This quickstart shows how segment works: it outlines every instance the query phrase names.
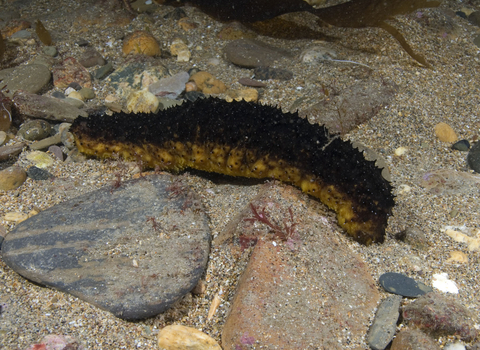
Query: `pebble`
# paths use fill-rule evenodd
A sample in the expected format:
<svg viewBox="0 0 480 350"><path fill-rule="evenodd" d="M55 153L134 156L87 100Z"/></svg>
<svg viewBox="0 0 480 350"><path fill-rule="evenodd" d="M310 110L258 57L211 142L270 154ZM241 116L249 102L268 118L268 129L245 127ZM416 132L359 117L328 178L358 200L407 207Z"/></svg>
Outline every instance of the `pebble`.
<svg viewBox="0 0 480 350"><path fill-rule="evenodd" d="M189 18L187 17L185 17L178 20L177 24L185 31L189 31L198 27L198 24L193 21Z"/></svg>
<svg viewBox="0 0 480 350"><path fill-rule="evenodd" d="M457 141L458 138L455 132L451 126L443 122L439 122L435 127L434 129L437 137L440 141L445 142L449 142L449 143Z"/></svg>
<svg viewBox="0 0 480 350"><path fill-rule="evenodd" d="M28 214L19 212L9 212L5 214L3 218L6 221L10 221L18 223L25 221L29 216Z"/></svg>
<svg viewBox="0 0 480 350"><path fill-rule="evenodd" d="M421 350L440 350L440 348L434 340L430 337L424 333L419 330L415 329L406 329L408 330L403 330L398 334L396 336L392 343L390 350L404 350L408 349Z"/></svg>
<svg viewBox="0 0 480 350"><path fill-rule="evenodd" d="M432 285L434 288L446 293L458 294L459 290L455 282L451 280L448 279L448 274L446 273L436 273L438 274L433 274L432 279Z"/></svg>
<svg viewBox="0 0 480 350"><path fill-rule="evenodd" d="M470 23L478 27L480 27L480 11L475 11L471 13L470 13L467 18Z"/></svg>
<svg viewBox="0 0 480 350"><path fill-rule="evenodd" d="M26 157L26 159L30 160L32 162L38 167L43 169L48 167L52 165L54 162L53 158L46 153L45 152L37 151L33 151L29 153L28 153Z"/></svg>
<svg viewBox="0 0 480 350"><path fill-rule="evenodd" d="M465 346L463 344L459 343L449 343L445 345L444 350L466 350Z"/></svg>
<svg viewBox="0 0 480 350"><path fill-rule="evenodd" d="M180 39L174 39L170 47L170 52L173 56L177 56L177 62L186 62L190 61L191 55L190 51L187 46L185 42L184 42Z"/></svg>
<svg viewBox="0 0 480 350"><path fill-rule="evenodd" d="M424 295L403 307L402 315L405 323L417 327L423 331L432 334L433 336L448 335L456 336L465 341L471 341L479 334L478 330L469 327L472 316L468 309L453 298L437 293L432 292Z"/></svg>
<svg viewBox="0 0 480 350"><path fill-rule="evenodd" d="M58 144L62 141L61 140L60 134L56 134L50 137L48 137L39 141L35 142L28 147L33 150L41 150L46 149L51 146L54 145Z"/></svg>
<svg viewBox="0 0 480 350"><path fill-rule="evenodd" d="M124 55L133 54L140 54L153 57L154 56L161 56L161 50L157 40L153 35L145 31L139 30L134 32L125 38L123 42L122 51Z"/></svg>
<svg viewBox="0 0 480 350"><path fill-rule="evenodd" d="M27 40L32 38L32 34L30 31L26 30L19 30L10 36L10 40L16 42L24 40Z"/></svg>
<svg viewBox="0 0 480 350"><path fill-rule="evenodd" d="M15 189L19 187L23 184L26 179L27 175L25 171L21 168L17 166L12 166L0 171L0 190L7 191Z"/></svg>
<svg viewBox="0 0 480 350"><path fill-rule="evenodd" d="M406 276L402 274L398 273L388 272L390 273L385 273L380 276L379 281L380 285L387 291L391 293L400 295L406 297L417 297L433 291L433 289L421 282L418 282L413 279Z"/></svg>
<svg viewBox="0 0 480 350"><path fill-rule="evenodd" d="M402 156L408 152L408 148L402 146L397 148L396 148L394 152L395 155L398 156Z"/></svg>
<svg viewBox="0 0 480 350"><path fill-rule="evenodd" d="M163 312L197 285L206 268L210 247L210 232L208 220L200 201L189 189L173 176L156 174L107 186L46 209L18 225L6 236L2 246L2 260L15 271L30 280L74 295L112 313L117 317L127 320L137 320L151 317Z"/></svg>
<svg viewBox="0 0 480 350"><path fill-rule="evenodd" d="M148 88L150 92L156 96L167 97L173 99L177 98L185 89L185 85L188 81L190 77L187 72L181 72L172 76L161 78L158 82L151 84Z"/></svg>
<svg viewBox="0 0 480 350"><path fill-rule="evenodd" d="M95 98L95 94L93 90L94 89L84 87L80 89L79 92L84 100L89 100Z"/></svg>
<svg viewBox="0 0 480 350"><path fill-rule="evenodd" d="M467 152L470 148L470 144L468 140L461 140L453 144L451 148L455 150Z"/></svg>
<svg viewBox="0 0 480 350"><path fill-rule="evenodd" d="M430 245L426 235L423 231L417 228L413 227L409 227L404 230L396 234L395 238L408 244L414 248L420 250L424 250L429 249Z"/></svg>
<svg viewBox="0 0 480 350"><path fill-rule="evenodd" d="M374 350L384 350L392 340L395 334L397 323L399 316L400 303L402 299L400 295L388 297L381 302L377 309L375 318L367 334L367 341L369 346Z"/></svg>
<svg viewBox="0 0 480 350"><path fill-rule="evenodd" d="M0 131L0 146L2 146L6 143L7 139L7 133L4 131Z"/></svg>
<svg viewBox="0 0 480 350"><path fill-rule="evenodd" d="M55 46L45 46L42 48L42 52L46 55L52 57L56 57L58 53L58 52Z"/></svg>
<svg viewBox="0 0 480 350"><path fill-rule="evenodd" d="M53 145L48 148L48 152L52 153L55 157L61 161L64 161L64 155L62 150L59 146Z"/></svg>
<svg viewBox="0 0 480 350"><path fill-rule="evenodd" d="M103 57L98 51L91 47L87 47L83 53L78 60L78 61L82 66L86 68L90 68L98 65L99 66L103 66L107 63Z"/></svg>
<svg viewBox="0 0 480 350"><path fill-rule="evenodd" d="M293 73L287 70L278 68L266 67L258 67L254 69L254 79L263 80L280 80L285 81L289 80L293 78Z"/></svg>
<svg viewBox="0 0 480 350"><path fill-rule="evenodd" d="M206 334L194 328L180 325L170 325L161 329L161 330L158 334L158 348L165 350L183 350L187 349L198 350L222 350L219 344L212 338Z"/></svg>
<svg viewBox="0 0 480 350"><path fill-rule="evenodd" d="M237 81L241 84L245 86L255 87L259 88L263 88L267 86L266 84L260 81L244 77L246 78L241 78Z"/></svg>
<svg viewBox="0 0 480 350"><path fill-rule="evenodd" d="M253 39L257 37L256 33L246 28L244 25L237 21L229 23L223 27L217 35L218 38L222 40L230 40L249 39Z"/></svg>
<svg viewBox="0 0 480 350"><path fill-rule="evenodd" d="M76 91L72 91L68 94L68 98L71 98L79 100L83 102L84 98L80 92Z"/></svg>
<svg viewBox="0 0 480 350"><path fill-rule="evenodd" d="M0 147L0 161L4 161L17 155L21 153L22 149L24 148L26 144L22 142L21 143L17 143L13 145L5 146Z"/></svg>
<svg viewBox="0 0 480 350"><path fill-rule="evenodd" d="M31 345L25 350L87 350L79 341L72 337L68 335L59 335L51 334L44 337L39 343Z"/></svg>
<svg viewBox="0 0 480 350"><path fill-rule="evenodd" d="M154 113L158 111L159 107L159 102L156 96L146 89L142 90L133 92L128 96L127 100L126 105L128 112L139 113Z"/></svg>
<svg viewBox="0 0 480 350"><path fill-rule="evenodd" d="M4 132L9 130L12 122L12 104L0 91L0 132Z"/></svg>
<svg viewBox="0 0 480 350"><path fill-rule="evenodd" d="M67 88L70 83L74 82L79 84L84 87L92 88L92 82L90 74L74 57L69 57L64 60L58 65L53 68L53 82L55 87L62 88Z"/></svg>
<svg viewBox="0 0 480 350"><path fill-rule="evenodd" d="M114 70L113 64L109 62L105 65L97 69L94 74L95 79L100 80L104 79L104 78Z"/></svg>
<svg viewBox="0 0 480 350"><path fill-rule="evenodd" d="M224 93L227 89L224 83L216 78L210 73L203 71L201 71L194 74L190 77L190 81L194 81L198 89L198 90L206 94L217 94Z"/></svg>
<svg viewBox="0 0 480 350"><path fill-rule="evenodd" d="M468 151L467 160L468 166L475 171L475 172L480 173L480 142L476 142L471 148L469 152Z"/></svg>
<svg viewBox="0 0 480 350"><path fill-rule="evenodd" d="M39 168L35 166L32 166L27 169L27 175L32 179L37 181L40 180L45 180L52 179L54 176L46 170Z"/></svg>
<svg viewBox="0 0 480 350"><path fill-rule="evenodd" d="M286 51L266 44L257 40L249 39L240 39L229 42L223 49L227 60L232 63L241 67L248 68L253 68L262 66L267 67L273 65L275 61L277 61L285 57L290 57L290 54Z"/></svg>
<svg viewBox="0 0 480 350"><path fill-rule="evenodd" d="M83 101L77 98L70 97L66 97L64 101L67 104L73 107L79 109L81 109L86 106L85 105Z"/></svg>
<svg viewBox="0 0 480 350"><path fill-rule="evenodd" d="M11 98L16 91L20 90L34 94L39 92L49 83L51 76L50 70L43 65L37 64L31 64L27 65L22 65L12 68L5 69L0 71L0 79L2 82L2 86L4 85L8 86L8 90L1 91L7 96Z"/></svg>
<svg viewBox="0 0 480 350"><path fill-rule="evenodd" d="M127 98L131 92L148 88L148 86L164 77L169 75L169 71L166 67L155 62L152 58L145 56L134 56L132 60L120 66L105 79L106 83L116 90L116 94L118 98Z"/></svg>
<svg viewBox="0 0 480 350"><path fill-rule="evenodd" d="M31 118L39 118L56 121L61 121L72 122L79 116L87 117L88 115L86 112L81 110L76 107L71 105L64 100L57 99L57 98L33 94L21 92L16 92L15 97L16 107L19 113Z"/></svg>
<svg viewBox="0 0 480 350"><path fill-rule="evenodd" d="M469 260L467 255L461 251L452 251L451 253L450 251L450 256L446 261L446 263L453 263L468 264Z"/></svg>
<svg viewBox="0 0 480 350"><path fill-rule="evenodd" d="M30 120L23 124L18 131L18 135L24 139L30 141L40 140L45 138L49 136L51 131L51 126L47 121L43 120Z"/></svg>

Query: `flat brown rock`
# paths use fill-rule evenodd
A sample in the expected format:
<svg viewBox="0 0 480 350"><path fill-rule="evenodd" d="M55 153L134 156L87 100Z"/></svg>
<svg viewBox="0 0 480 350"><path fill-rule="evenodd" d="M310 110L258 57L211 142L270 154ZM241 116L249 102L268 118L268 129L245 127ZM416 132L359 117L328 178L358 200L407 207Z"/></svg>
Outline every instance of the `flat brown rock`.
<svg viewBox="0 0 480 350"><path fill-rule="evenodd" d="M311 349L315 348L342 349L354 338L361 338L366 334L370 316L379 301L379 294L364 261L340 241L341 235L318 210L319 204L307 200L307 210L303 211L301 219L295 214L295 233L289 236L285 242L270 233L259 239L250 258L248 265L241 278L222 335L223 350L244 348L253 349ZM303 201L300 192L288 187L281 194L293 200ZM270 200L267 208L280 208L281 212L287 210L280 202ZM256 233L243 230L242 236L252 236ZM257 202L255 206L262 208Z"/></svg>

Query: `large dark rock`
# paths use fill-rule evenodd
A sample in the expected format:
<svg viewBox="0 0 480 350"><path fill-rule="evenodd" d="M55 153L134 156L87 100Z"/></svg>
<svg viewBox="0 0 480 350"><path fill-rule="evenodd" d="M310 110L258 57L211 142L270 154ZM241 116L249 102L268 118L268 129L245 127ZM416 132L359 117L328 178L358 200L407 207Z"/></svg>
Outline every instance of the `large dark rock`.
<svg viewBox="0 0 480 350"><path fill-rule="evenodd" d="M209 254L210 234L206 216L201 205L187 187L169 175L154 175L117 184L78 197L50 208L18 225L4 240L1 257L8 266L29 280L67 292L110 312L123 319L134 320L154 316L164 311L196 285L205 268Z"/></svg>

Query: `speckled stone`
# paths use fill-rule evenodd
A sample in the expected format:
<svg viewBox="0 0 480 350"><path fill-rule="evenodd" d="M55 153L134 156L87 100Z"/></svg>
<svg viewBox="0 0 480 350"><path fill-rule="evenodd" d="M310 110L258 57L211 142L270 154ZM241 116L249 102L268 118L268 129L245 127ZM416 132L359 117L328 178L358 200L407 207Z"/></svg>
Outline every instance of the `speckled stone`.
<svg viewBox="0 0 480 350"><path fill-rule="evenodd" d="M232 63L241 67L250 68L265 66L263 67L271 66L274 62L290 55L289 53L284 50L270 46L257 40L247 39L240 39L229 42L224 48L224 52L227 60Z"/></svg>
<svg viewBox="0 0 480 350"><path fill-rule="evenodd" d="M7 191L15 189L21 186L26 179L27 175L25 171L21 168L17 166L13 166L0 171L0 191Z"/></svg>
<svg viewBox="0 0 480 350"><path fill-rule="evenodd" d="M465 152L469 150L470 148L470 144L468 140L460 140L452 145L452 149Z"/></svg>
<svg viewBox="0 0 480 350"><path fill-rule="evenodd" d="M210 236L208 221L200 202L186 186L170 175L149 175L141 178L107 186L99 190L85 194L41 212L18 225L6 237L2 246L2 260L16 272L34 282L67 292L110 312L123 319L136 320L154 316L168 309L172 304L194 288L204 272L209 254Z"/></svg>
<svg viewBox="0 0 480 350"><path fill-rule="evenodd" d="M396 331L396 327L399 316L400 301L401 303L402 297L397 295L388 297L381 302L377 309L376 315L371 327L370 328L367 337L368 345L374 350L384 350L392 340Z"/></svg>
<svg viewBox="0 0 480 350"><path fill-rule="evenodd" d="M469 167L475 171L475 172L480 173L480 142L476 142L471 148L467 156L467 162Z"/></svg>
<svg viewBox="0 0 480 350"><path fill-rule="evenodd" d="M30 120L23 124L19 129L18 134L26 140L30 141L41 140L49 136L50 135L51 127L49 123L43 120Z"/></svg>
<svg viewBox="0 0 480 350"><path fill-rule="evenodd" d="M393 341L390 350L440 350L440 348L434 340L430 337L424 333L419 330L415 329L408 329L400 332Z"/></svg>
<svg viewBox="0 0 480 350"><path fill-rule="evenodd" d="M160 349L171 350L182 350L186 349L199 350L222 350L218 343L212 338L206 334L194 328L180 325L170 325L161 329L158 335L158 345Z"/></svg>
<svg viewBox="0 0 480 350"><path fill-rule="evenodd" d="M14 68L9 68L0 71L0 80L2 80L2 85L8 86L8 91L4 90L3 93L10 98L18 89L26 92L35 93L39 92L43 87L49 83L51 76L49 69L43 65L37 64L30 64L28 65L21 65Z"/></svg>
<svg viewBox="0 0 480 350"><path fill-rule="evenodd" d="M413 279L406 276L402 274L398 273L388 272L390 273L385 273L380 276L379 281L381 285L386 291L406 297L417 297L425 294L429 292L433 291L433 289L421 282L418 282Z"/></svg>
<svg viewBox="0 0 480 350"><path fill-rule="evenodd" d="M37 167L36 166L32 166L27 170L27 174L31 179L39 181L40 180L46 180L50 179L54 177L52 174L45 170Z"/></svg>

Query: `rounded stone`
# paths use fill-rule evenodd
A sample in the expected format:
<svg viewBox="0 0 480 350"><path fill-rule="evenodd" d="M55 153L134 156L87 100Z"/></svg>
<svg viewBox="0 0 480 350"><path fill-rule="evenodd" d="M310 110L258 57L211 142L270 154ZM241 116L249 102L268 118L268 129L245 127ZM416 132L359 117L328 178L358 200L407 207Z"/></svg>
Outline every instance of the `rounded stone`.
<svg viewBox="0 0 480 350"><path fill-rule="evenodd" d="M437 137L440 141L445 142L453 142L457 141L458 138L455 132L451 126L443 122L440 122L435 126L434 130Z"/></svg>
<svg viewBox="0 0 480 350"><path fill-rule="evenodd" d="M13 166L0 171L0 190L7 191L15 189L21 186L26 179L27 175L25 171L21 168L17 166Z"/></svg>
<svg viewBox="0 0 480 350"><path fill-rule="evenodd" d="M45 46L47 47L43 47L42 51L48 56L53 57L57 56L57 50L55 46Z"/></svg>
<svg viewBox="0 0 480 350"><path fill-rule="evenodd" d="M385 273L380 276L379 281L382 287L387 291L391 293L400 295L406 297L417 297L425 294L429 292L433 291L433 289L421 282L418 282L411 278L399 273L391 273Z"/></svg>
<svg viewBox="0 0 480 350"><path fill-rule="evenodd" d="M465 152L469 150L470 148L470 144L468 140L460 140L452 145L452 149L460 151L464 151Z"/></svg>
<svg viewBox="0 0 480 350"><path fill-rule="evenodd" d="M53 177L54 176L47 171L43 169L39 168L35 166L31 166L27 171L27 176L34 180L47 180Z"/></svg>
<svg viewBox="0 0 480 350"><path fill-rule="evenodd" d="M156 96L147 90L142 90L140 91L136 91L130 94L127 100L127 108L129 112L138 113L153 113L157 111L159 107L159 102Z"/></svg>
<svg viewBox="0 0 480 350"><path fill-rule="evenodd" d="M32 162L39 168L46 168L54 163L54 162L53 158L46 153L45 152L37 151L33 151L26 156L26 158Z"/></svg>
<svg viewBox="0 0 480 350"><path fill-rule="evenodd" d="M82 88L79 92L85 101L86 100L93 99L95 97L95 93L94 93L93 89L89 88Z"/></svg>
<svg viewBox="0 0 480 350"><path fill-rule="evenodd" d="M32 120L23 124L19 129L18 134L26 140L32 141L44 139L50 135L51 127L49 123L43 120Z"/></svg>
<svg viewBox="0 0 480 350"><path fill-rule="evenodd" d="M198 90L206 94L217 94L222 93L226 91L226 87L224 83L216 78L210 73L203 71L194 74L190 77L190 81L194 81L198 89Z"/></svg>
<svg viewBox="0 0 480 350"><path fill-rule="evenodd" d="M0 72L0 80L2 80L2 84L8 86L8 91L2 91L6 96L11 97L17 90L21 90L32 93L37 93L49 83L51 76L50 70L46 66L39 64L28 64L30 65L20 66L13 68L5 69Z"/></svg>
<svg viewBox="0 0 480 350"><path fill-rule="evenodd" d="M204 350L221 350L221 348L215 340L206 334L194 328L178 325L170 325L163 328L158 335L158 344L159 348L169 350L189 349Z"/></svg>
<svg viewBox="0 0 480 350"><path fill-rule="evenodd" d="M149 56L158 56L162 53L159 45L155 37L149 33L145 31L136 31L124 39L122 50L125 55L132 54L143 54Z"/></svg>
<svg viewBox="0 0 480 350"><path fill-rule="evenodd" d="M467 156L467 162L469 167L475 171L475 172L480 173L480 142L476 142L471 148Z"/></svg>

